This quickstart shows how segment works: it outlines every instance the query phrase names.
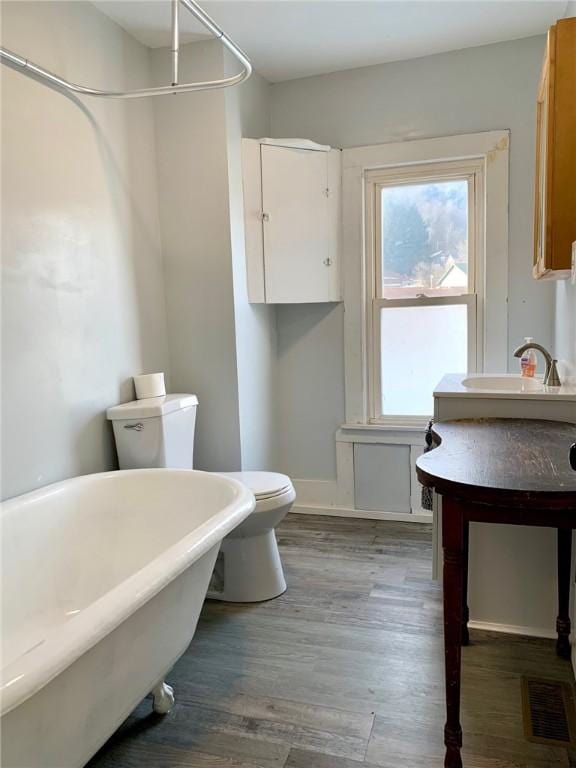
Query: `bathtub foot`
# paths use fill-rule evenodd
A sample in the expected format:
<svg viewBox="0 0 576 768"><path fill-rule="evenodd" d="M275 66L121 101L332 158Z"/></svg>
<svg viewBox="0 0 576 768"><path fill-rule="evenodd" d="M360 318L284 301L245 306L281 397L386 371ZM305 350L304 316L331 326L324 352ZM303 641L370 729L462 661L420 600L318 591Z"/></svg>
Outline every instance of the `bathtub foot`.
<svg viewBox="0 0 576 768"><path fill-rule="evenodd" d="M153 709L155 713L162 714L168 714L173 707L175 700L173 688L165 683L163 680L152 690L153 704Z"/></svg>

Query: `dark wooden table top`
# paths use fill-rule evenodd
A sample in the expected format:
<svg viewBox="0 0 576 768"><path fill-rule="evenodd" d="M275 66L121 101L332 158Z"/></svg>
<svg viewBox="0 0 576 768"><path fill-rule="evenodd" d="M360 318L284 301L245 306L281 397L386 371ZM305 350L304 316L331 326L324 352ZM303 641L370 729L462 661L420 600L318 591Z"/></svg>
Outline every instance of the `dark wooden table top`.
<svg viewBox="0 0 576 768"><path fill-rule="evenodd" d="M437 447L417 459L417 472L420 482L443 495L450 495L464 500L532 507L560 504L564 507L576 506L576 472L570 467L569 454L570 445L576 441L576 424L561 422L525 419L469 419L441 422L433 426L433 438Z"/></svg>

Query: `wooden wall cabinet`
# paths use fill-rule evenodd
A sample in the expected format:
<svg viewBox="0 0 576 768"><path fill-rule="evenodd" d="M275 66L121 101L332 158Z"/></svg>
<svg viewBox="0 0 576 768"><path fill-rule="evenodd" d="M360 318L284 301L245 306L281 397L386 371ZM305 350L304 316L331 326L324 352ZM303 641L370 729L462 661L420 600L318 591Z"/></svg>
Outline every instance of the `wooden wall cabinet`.
<svg viewBox="0 0 576 768"><path fill-rule="evenodd" d="M576 18L567 18L557 22L549 31L537 103L536 179L535 187L534 248L534 278L569 278L571 267L572 242L576 241Z"/></svg>
<svg viewBox="0 0 576 768"><path fill-rule="evenodd" d="M244 139L242 148L244 203L245 244L249 301L253 303L299 303L340 301L341 151L306 142L300 146L287 142L286 146L264 140Z"/></svg>

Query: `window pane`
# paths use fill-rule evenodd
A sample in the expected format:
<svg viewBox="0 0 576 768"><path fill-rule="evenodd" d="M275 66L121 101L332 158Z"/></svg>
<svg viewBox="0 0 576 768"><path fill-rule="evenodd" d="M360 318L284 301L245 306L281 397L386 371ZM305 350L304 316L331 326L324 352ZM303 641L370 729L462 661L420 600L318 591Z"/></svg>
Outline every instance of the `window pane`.
<svg viewBox="0 0 576 768"><path fill-rule="evenodd" d="M382 415L433 415L433 389L445 373L467 371L467 305L456 305L386 308L381 310L381 367Z"/></svg>
<svg viewBox="0 0 576 768"><path fill-rule="evenodd" d="M381 189L382 296L386 298L414 297L421 292L427 295L455 295L468 292L468 180L461 180L390 186Z"/></svg>

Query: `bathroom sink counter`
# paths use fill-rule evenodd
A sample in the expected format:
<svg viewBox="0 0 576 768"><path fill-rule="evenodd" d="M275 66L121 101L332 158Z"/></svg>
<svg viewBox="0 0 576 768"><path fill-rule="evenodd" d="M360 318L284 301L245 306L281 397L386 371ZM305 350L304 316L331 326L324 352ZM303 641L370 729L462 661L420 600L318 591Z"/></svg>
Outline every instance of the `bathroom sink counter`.
<svg viewBox="0 0 576 768"><path fill-rule="evenodd" d="M543 401L574 402L574 418L576 421L576 383L566 383L559 387L547 387L542 384L542 377L536 377L532 379L524 379L518 374L446 374L441 380L434 391L434 398L451 398L458 397L473 398L538 400ZM472 380L474 386L466 386L464 382ZM486 379L486 387L482 386L481 381Z"/></svg>
<svg viewBox="0 0 576 768"><path fill-rule="evenodd" d="M469 586L470 624L471 628L553 638L556 618L554 607L556 588L556 537L550 529L486 524L477 527L473 523L470 540L470 563ZM441 422L465 419L516 419L576 423L576 385L572 383L556 388L543 388L542 378L530 381L541 389L521 391L522 380L519 374L460 374L446 374L434 391L434 422L440 427ZM434 493L434 574L439 579L442 569L443 556L441 544L442 499ZM482 389L482 382L486 379L490 385L511 386L518 384L517 389ZM528 450L537 446L536 430L528 430ZM473 387L463 385L465 379L475 379ZM519 600L519 594L530 594L530 600ZM488 561L491 568L484 567Z"/></svg>
<svg viewBox="0 0 576 768"><path fill-rule="evenodd" d="M576 513L576 472L571 468L569 460L569 447L576 439L576 423L523 419L470 419L444 422L434 425L433 434L435 449L421 456L417 462L418 477L423 484L437 489L442 495L451 494L461 499L484 503L499 503L507 507L518 508L523 512L529 507L568 505L571 512Z"/></svg>
<svg viewBox="0 0 576 768"><path fill-rule="evenodd" d="M442 542L444 553L444 629L447 720L445 730L445 768L461 768L462 729L460 723L461 645L468 645L468 622L467 592L469 523L523 526L543 526L557 529L558 606L556 650L560 657L569 659L571 654L569 606L570 600L572 530L576 528L576 474L569 461L569 447L576 435L576 424L526 419L471 419L444 422L434 427L435 448L417 460L417 473L420 481L442 495L443 507Z"/></svg>

